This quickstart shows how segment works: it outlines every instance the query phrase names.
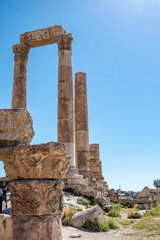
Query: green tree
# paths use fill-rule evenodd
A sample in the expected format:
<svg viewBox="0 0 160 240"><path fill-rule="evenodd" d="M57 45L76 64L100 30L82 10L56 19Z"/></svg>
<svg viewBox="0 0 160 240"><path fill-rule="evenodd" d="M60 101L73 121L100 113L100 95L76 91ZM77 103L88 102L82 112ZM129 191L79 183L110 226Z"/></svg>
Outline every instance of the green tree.
<svg viewBox="0 0 160 240"><path fill-rule="evenodd" d="M154 188L155 187L157 187L155 188L160 189L160 179L157 179L153 181Z"/></svg>

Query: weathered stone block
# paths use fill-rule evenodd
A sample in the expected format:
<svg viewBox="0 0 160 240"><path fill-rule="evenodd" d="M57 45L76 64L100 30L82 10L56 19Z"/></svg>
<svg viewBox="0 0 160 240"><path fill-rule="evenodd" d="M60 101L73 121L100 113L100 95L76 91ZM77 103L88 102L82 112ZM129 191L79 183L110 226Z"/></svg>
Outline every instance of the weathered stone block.
<svg viewBox="0 0 160 240"><path fill-rule="evenodd" d="M75 120L76 118L75 125L75 131L83 130L88 131L88 118L86 112L75 112Z"/></svg>
<svg viewBox="0 0 160 240"><path fill-rule="evenodd" d="M20 239L25 240L49 240L53 239L56 240L60 240L62 239L61 230L61 220L58 216L52 217L54 216L49 216L45 215L47 216L39 216L41 217L31 216L13 217L14 222L13 223L13 230L14 234L13 235L13 240L16 240Z"/></svg>
<svg viewBox="0 0 160 240"><path fill-rule="evenodd" d="M59 36L64 35L65 33L62 27L63 26L54 26L52 27L51 27L34 31L30 32L27 32L21 35L20 36L20 42L24 44L26 44L31 47L37 47L46 45L50 44L57 43L59 39Z"/></svg>
<svg viewBox="0 0 160 240"><path fill-rule="evenodd" d="M71 100L65 99L63 99L59 101L58 104L58 119L62 119L67 118L72 120L73 118L73 101Z"/></svg>
<svg viewBox="0 0 160 240"><path fill-rule="evenodd" d="M87 91L86 78L86 73L80 72L79 72L75 74L75 91L76 97L80 96L87 95Z"/></svg>
<svg viewBox="0 0 160 240"><path fill-rule="evenodd" d="M68 142L72 142L73 144L73 121L69 119L59 119L58 122L58 141L61 142L67 143Z"/></svg>
<svg viewBox="0 0 160 240"><path fill-rule="evenodd" d="M13 240L13 220L11 216L3 214L1 214L0 217L0 240Z"/></svg>
<svg viewBox="0 0 160 240"><path fill-rule="evenodd" d="M34 132L32 126L32 119L29 113L24 109L0 109L0 147L17 146L15 145L22 144L27 144L31 142L34 135Z"/></svg>
<svg viewBox="0 0 160 240"><path fill-rule="evenodd" d="M77 131L75 134L76 149L77 153L79 151L89 151L89 140L88 131Z"/></svg>
<svg viewBox="0 0 160 240"><path fill-rule="evenodd" d="M72 82L73 81L72 76L72 67L68 66L59 66L58 70L59 68L58 75L58 81L61 82L66 82L64 81L69 82L71 81Z"/></svg>
<svg viewBox="0 0 160 240"><path fill-rule="evenodd" d="M70 163L70 158L66 157L65 148L64 143L55 143L51 142L46 144L32 145L20 145L16 147L10 148L0 148L0 159L4 162L4 166L6 173L10 180L21 179L61 179L67 171Z"/></svg>
<svg viewBox="0 0 160 240"><path fill-rule="evenodd" d="M63 66L67 66L72 67L72 60L71 55L72 57L72 52L67 50L62 50L58 52L59 57L59 61L58 65L59 67Z"/></svg>
<svg viewBox="0 0 160 240"><path fill-rule="evenodd" d="M89 169L89 152L87 151L79 151L75 153L76 165L77 168L80 169Z"/></svg>
<svg viewBox="0 0 160 240"><path fill-rule="evenodd" d="M72 225L72 226L77 227L82 227L86 220L87 219L93 222L93 221L97 220L98 222L103 223L105 222L105 217L104 217L102 209L98 206L94 206L96 207L93 207L89 209L83 211L79 213L77 213L73 216L71 221Z"/></svg>
<svg viewBox="0 0 160 240"><path fill-rule="evenodd" d="M80 112L85 112L87 115L86 115L88 119L88 109L87 99L85 95L84 95L80 97L76 97L75 100L75 110L76 114L78 112L82 113Z"/></svg>
<svg viewBox="0 0 160 240"><path fill-rule="evenodd" d="M70 82L66 82L66 81L64 82L59 82L58 85L58 98L61 99L68 99L73 100L73 85L71 81Z"/></svg>
<svg viewBox="0 0 160 240"><path fill-rule="evenodd" d="M99 174L101 169L99 169L101 168L97 166L95 167L90 167L90 171L94 174L94 173L98 173Z"/></svg>

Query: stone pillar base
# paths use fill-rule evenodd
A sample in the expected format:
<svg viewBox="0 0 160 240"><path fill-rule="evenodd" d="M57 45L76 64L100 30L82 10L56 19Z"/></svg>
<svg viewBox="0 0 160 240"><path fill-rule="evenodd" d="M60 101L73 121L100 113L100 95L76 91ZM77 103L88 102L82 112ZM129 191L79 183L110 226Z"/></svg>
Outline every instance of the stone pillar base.
<svg viewBox="0 0 160 240"><path fill-rule="evenodd" d="M62 239L61 232L61 220L59 216L51 216L48 215L44 216L13 216L13 240L19 240L17 239L26 240L50 240L52 239L57 240Z"/></svg>

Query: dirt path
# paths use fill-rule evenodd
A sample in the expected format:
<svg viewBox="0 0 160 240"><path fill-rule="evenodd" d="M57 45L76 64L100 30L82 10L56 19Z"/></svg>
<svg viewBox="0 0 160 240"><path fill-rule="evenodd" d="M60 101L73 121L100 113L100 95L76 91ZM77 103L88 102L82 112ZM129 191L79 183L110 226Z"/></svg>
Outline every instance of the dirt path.
<svg viewBox="0 0 160 240"><path fill-rule="evenodd" d="M62 230L62 234L63 240L70 240L74 238L71 236L78 235L78 234L82 237L75 237L76 239L89 240L160 240L160 235L159 237L151 238L147 238L140 236L132 236L134 235L126 236L124 235L128 234L134 234L134 231L129 228L116 230L110 230L109 232L103 233L102 232L98 233L93 232L86 230L76 228L72 227L64 227L63 225Z"/></svg>

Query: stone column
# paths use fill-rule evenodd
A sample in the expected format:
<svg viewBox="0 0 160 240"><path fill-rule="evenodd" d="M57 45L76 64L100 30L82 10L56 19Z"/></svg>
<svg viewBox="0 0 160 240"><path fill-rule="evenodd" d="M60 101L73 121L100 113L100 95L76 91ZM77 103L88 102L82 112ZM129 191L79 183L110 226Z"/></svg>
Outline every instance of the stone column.
<svg viewBox="0 0 160 240"><path fill-rule="evenodd" d="M89 147L89 156L90 166L90 170L93 175L96 179L97 180L104 180L103 176L102 175L101 160L100 162L99 155L99 144L90 144Z"/></svg>
<svg viewBox="0 0 160 240"><path fill-rule="evenodd" d="M27 68L28 54L30 49L27 45L23 44L18 44L13 46L13 51L15 55L14 58L15 63L14 64L14 81L13 86L12 105L12 109L23 108L27 108Z"/></svg>
<svg viewBox="0 0 160 240"><path fill-rule="evenodd" d="M10 180L8 186L11 193L12 210L13 220L13 240L45 240L62 240L61 231L61 218L63 207L63 194L62 192L64 184L61 180L67 172L69 165L71 159L66 156L64 143L57 143L49 142L51 143L35 145L23 144L17 146L0 148L0 159L3 161L5 170Z"/></svg>
<svg viewBox="0 0 160 240"><path fill-rule="evenodd" d="M76 162L76 166L80 174L84 175L84 173L89 172L89 143L88 122L88 110L87 95L86 74L82 72L78 72L75 76L75 150Z"/></svg>
<svg viewBox="0 0 160 240"><path fill-rule="evenodd" d="M74 163L74 137L73 112L73 88L72 67L72 49L71 45L73 39L71 34L67 34L69 35L65 35L61 36L58 42L58 47L59 51L58 54L59 58L58 75L58 142L62 142L64 143L66 148L66 152L71 158L71 165L75 164Z"/></svg>
<svg viewBox="0 0 160 240"><path fill-rule="evenodd" d="M34 239L43 240L45 239L48 240L52 239L57 240L62 240L61 231L61 217L63 206L63 192L62 194L63 186L63 182L56 180L19 180L17 181L11 181L9 184L9 188L11 192L12 209L13 219L13 240L21 239L22 240L36 240Z"/></svg>

